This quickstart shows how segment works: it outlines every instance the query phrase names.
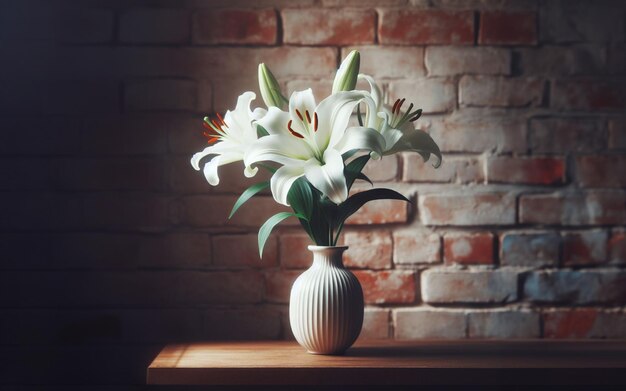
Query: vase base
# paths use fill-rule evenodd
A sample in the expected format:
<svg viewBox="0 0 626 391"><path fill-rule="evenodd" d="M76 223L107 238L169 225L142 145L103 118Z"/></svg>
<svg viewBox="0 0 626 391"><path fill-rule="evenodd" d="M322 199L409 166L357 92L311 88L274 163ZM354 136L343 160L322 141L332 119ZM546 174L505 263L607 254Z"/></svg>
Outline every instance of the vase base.
<svg viewBox="0 0 626 391"><path fill-rule="evenodd" d="M308 350L307 351L308 354L317 355L322 355L337 356L344 355L346 351L345 350L336 352L319 352Z"/></svg>

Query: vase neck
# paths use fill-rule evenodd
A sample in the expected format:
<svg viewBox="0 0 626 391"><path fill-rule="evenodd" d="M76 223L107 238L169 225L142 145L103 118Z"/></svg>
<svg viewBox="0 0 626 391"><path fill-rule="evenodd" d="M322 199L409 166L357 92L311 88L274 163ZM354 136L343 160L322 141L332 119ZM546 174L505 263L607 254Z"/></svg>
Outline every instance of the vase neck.
<svg viewBox="0 0 626 391"><path fill-rule="evenodd" d="M343 264L342 257L344 251L349 248L346 246L309 246L308 248L313 254L313 267L327 267L331 266L344 268Z"/></svg>

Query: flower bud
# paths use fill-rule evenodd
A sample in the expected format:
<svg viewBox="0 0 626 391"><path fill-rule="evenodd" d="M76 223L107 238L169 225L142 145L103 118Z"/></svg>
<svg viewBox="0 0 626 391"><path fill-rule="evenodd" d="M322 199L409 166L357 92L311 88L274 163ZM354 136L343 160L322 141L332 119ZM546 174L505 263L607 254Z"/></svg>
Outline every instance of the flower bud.
<svg viewBox="0 0 626 391"><path fill-rule="evenodd" d="M260 91L264 102L268 108L275 106L281 109L287 100L281 93L279 84L267 66L263 63L260 63L258 69L258 75Z"/></svg>
<svg viewBox="0 0 626 391"><path fill-rule="evenodd" d="M332 93L343 91L350 91L355 89L360 66L360 53L354 49L348 55L341 64L338 70L333 83Z"/></svg>

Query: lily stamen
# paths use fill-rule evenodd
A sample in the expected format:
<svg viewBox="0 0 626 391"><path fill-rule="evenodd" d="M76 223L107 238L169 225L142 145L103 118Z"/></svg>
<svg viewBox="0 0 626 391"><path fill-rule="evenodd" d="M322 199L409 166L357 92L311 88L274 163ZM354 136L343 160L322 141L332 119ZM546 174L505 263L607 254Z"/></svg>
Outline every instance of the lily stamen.
<svg viewBox="0 0 626 391"><path fill-rule="evenodd" d="M304 122L304 119L301 113L300 113L298 109L294 110L296 111L296 113L301 121Z"/></svg>
<svg viewBox="0 0 626 391"><path fill-rule="evenodd" d="M318 128L318 116L317 112L314 112L314 132L317 132Z"/></svg>
<svg viewBox="0 0 626 391"><path fill-rule="evenodd" d="M307 119L308 123L311 124L311 118L308 110L305 111L305 112Z"/></svg>
<svg viewBox="0 0 626 391"><path fill-rule="evenodd" d="M287 127L290 133L294 136L298 138L304 139L304 136L297 132L293 130L291 126L293 121L291 120L289 120Z"/></svg>

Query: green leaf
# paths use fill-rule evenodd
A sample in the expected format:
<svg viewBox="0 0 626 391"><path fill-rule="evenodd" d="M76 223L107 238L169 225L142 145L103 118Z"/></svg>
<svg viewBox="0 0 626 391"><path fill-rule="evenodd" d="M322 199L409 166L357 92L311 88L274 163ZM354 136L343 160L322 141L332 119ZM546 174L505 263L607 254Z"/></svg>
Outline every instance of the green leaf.
<svg viewBox="0 0 626 391"><path fill-rule="evenodd" d="M287 197L288 202L294 211L304 216L307 220L311 217L313 206L313 193L310 186L311 186L305 177L300 177L292 184Z"/></svg>
<svg viewBox="0 0 626 391"><path fill-rule="evenodd" d="M369 155L365 155L356 158L344 167L344 174L346 179L346 183L348 190L350 190L354 182L361 172L369 160L370 159Z"/></svg>
<svg viewBox="0 0 626 391"><path fill-rule="evenodd" d="M270 135L269 134L269 133L265 128L260 125L257 124L257 137L259 138Z"/></svg>
<svg viewBox="0 0 626 391"><path fill-rule="evenodd" d="M371 179L364 174L363 173L359 173L356 178L356 179L360 179L366 181L371 185L373 186L373 183Z"/></svg>
<svg viewBox="0 0 626 391"><path fill-rule="evenodd" d="M345 220L360 209L363 205L372 200L390 199L403 200L401 201L411 202L405 196L393 190L384 188L382 189L374 189L361 192L354 194L339 206L339 210L336 219L336 226L342 226Z"/></svg>
<svg viewBox="0 0 626 391"><path fill-rule="evenodd" d="M287 212L279 212L271 217L260 227L258 235L258 239L259 255L262 259L262 255L265 244L274 227L286 219L293 216L302 219L305 217L298 214Z"/></svg>
<svg viewBox="0 0 626 391"><path fill-rule="evenodd" d="M264 181L266 182L261 182L253 185L246 189L237 200L234 205L232 209L228 218L230 219L241 206L256 194L270 186L270 181Z"/></svg>

